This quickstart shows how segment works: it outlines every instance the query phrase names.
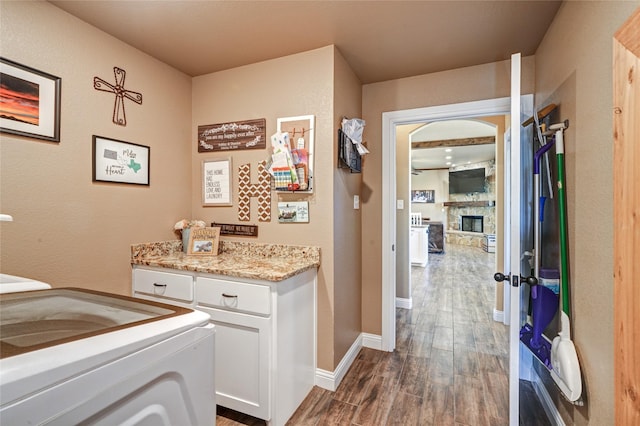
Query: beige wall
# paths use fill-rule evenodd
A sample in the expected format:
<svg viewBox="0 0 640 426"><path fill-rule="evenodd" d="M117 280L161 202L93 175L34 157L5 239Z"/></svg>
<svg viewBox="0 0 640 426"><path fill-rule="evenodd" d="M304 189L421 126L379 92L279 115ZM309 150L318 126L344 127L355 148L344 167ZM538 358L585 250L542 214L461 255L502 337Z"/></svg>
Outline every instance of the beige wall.
<svg viewBox="0 0 640 426"><path fill-rule="evenodd" d="M337 366L362 331L362 307L361 266L362 262L361 243L362 234L361 219L361 209L354 209L354 195L361 196L362 174L349 172L349 170L335 167L338 155L335 135L343 118L361 118L362 85L337 48L334 55L334 102L333 111L334 115L333 148L329 166L333 168L333 193L334 207L333 211L334 261L334 292L335 298L334 337L335 345L332 371ZM367 141L368 130L366 124L362 140Z"/></svg>
<svg viewBox="0 0 640 426"><path fill-rule="evenodd" d="M196 144L197 126L203 125L260 118L265 118L267 139L276 131L276 118L305 115L315 115L314 176L314 189L312 194L292 194L272 192L272 217L270 222L258 222L257 201L252 200L250 224L259 225L259 236L251 241L318 246L322 249L318 283L318 367L329 371L333 370L361 331L360 302L360 212L353 209L353 195L359 194L360 175L351 176L337 169L336 132L342 116L359 116L361 103L359 82L334 45L316 50L193 78L193 108L191 146L192 187L191 196L191 207L194 217L208 222L239 223L237 196L232 207L202 207L201 202L201 163L203 159L225 157L231 157L235 176L240 164L251 164L254 183L258 163L269 158L269 150L250 150L216 153L198 153ZM298 224L280 224L277 220L277 201L309 201L310 222ZM238 195L238 181L233 179L233 193Z"/></svg>
<svg viewBox="0 0 640 426"><path fill-rule="evenodd" d="M190 138L191 78L77 19L46 2L24 2L2 1L0 5L0 22L1 56L62 78L61 143L51 143L36 139L0 134L0 212L14 216L14 222L1 222L1 247L0 270L4 273L30 277L49 282L55 286L75 286L130 295L131 277L130 244L175 238L173 224L190 213L190 159L188 142ZM150 186L92 183L92 138L93 134L149 146L151 162ZM126 101L126 128L112 123L114 95L94 90L93 77L98 76L108 81L114 81L113 66L127 70L125 88L143 93L142 106Z"/></svg>
<svg viewBox="0 0 640 426"><path fill-rule="evenodd" d="M566 422L579 425L587 424L596 425L614 424L613 381L613 206L613 126L612 119L613 103L612 56L613 34L640 4L634 2L564 2L536 53L536 102L540 104L559 103L559 119L570 119L570 127L565 133L565 152L567 168L566 185L567 192L572 336L580 361L584 380L587 404L583 407L573 407L557 394L553 385L548 386Z"/></svg>
<svg viewBox="0 0 640 426"><path fill-rule="evenodd" d="M363 185L370 193L363 206L362 217L363 230L370 230L363 234L362 246L364 263L362 272L363 288L363 332L381 335L382 309L381 267L382 217L382 133L382 112L506 97L510 95L510 61L503 61L494 63L367 85L363 85L363 117L367 120L368 136L372 153L367 157L367 165L363 173ZM533 93L534 57L524 57L522 63L522 93Z"/></svg>

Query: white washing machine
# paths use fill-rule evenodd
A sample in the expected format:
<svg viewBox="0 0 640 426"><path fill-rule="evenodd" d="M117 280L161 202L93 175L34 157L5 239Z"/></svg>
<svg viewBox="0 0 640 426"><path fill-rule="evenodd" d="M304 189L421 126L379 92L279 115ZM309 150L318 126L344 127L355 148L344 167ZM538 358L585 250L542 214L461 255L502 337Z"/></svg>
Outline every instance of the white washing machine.
<svg viewBox="0 0 640 426"><path fill-rule="evenodd" d="M0 424L13 426L42 424L59 425L95 424L102 425L215 425L216 413L214 372L213 367L215 329L206 313L184 308L122 296L74 288L60 288L1 294L0 302Z"/></svg>

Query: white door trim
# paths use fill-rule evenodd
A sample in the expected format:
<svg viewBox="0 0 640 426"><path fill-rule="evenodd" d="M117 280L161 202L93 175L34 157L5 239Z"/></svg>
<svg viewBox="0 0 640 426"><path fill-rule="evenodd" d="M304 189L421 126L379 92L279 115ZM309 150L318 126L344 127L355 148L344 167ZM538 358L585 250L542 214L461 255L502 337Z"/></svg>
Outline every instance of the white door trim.
<svg viewBox="0 0 640 426"><path fill-rule="evenodd" d="M510 169L509 181L511 186L504 191L510 191L510 199L508 207L510 211L509 217L505 217L505 223L509 223L510 238L505 244L505 251L510 252L509 265L505 261L505 266L511 275L511 282L504 282L504 286L510 289L509 299L505 299L505 303L510 303L509 352L509 426L517 426L519 422L519 374L520 366L519 339L521 307L520 302L521 286L512 287L511 283L521 276L520 270L521 234L521 198L525 197L520 193L521 183L521 173L516 171L521 171L521 128L520 124L521 110L521 58L519 53L511 56L511 105L512 123L510 131L510 162L504 165Z"/></svg>
<svg viewBox="0 0 640 426"><path fill-rule="evenodd" d="M478 117L496 115L505 115L511 113L511 101L509 97L486 100L387 112L382 114L382 346L381 350L392 351L395 347L395 317L396 285L395 278L396 274L395 255L396 232L396 129L398 125L421 123L427 121L435 121Z"/></svg>

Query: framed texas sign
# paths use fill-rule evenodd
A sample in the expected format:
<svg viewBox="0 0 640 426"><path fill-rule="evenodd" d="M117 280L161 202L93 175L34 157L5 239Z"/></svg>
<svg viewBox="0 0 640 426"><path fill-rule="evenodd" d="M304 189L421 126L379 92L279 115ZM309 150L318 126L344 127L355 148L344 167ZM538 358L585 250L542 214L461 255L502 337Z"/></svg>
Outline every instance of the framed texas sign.
<svg viewBox="0 0 640 426"><path fill-rule="evenodd" d="M93 182L107 182L146 185L150 185L150 147L94 135L93 138Z"/></svg>

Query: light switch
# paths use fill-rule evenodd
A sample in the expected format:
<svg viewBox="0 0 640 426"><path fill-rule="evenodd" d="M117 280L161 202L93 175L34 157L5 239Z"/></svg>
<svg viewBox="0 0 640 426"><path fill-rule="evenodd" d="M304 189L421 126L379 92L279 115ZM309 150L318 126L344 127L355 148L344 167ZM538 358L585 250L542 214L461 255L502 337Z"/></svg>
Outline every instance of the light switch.
<svg viewBox="0 0 640 426"><path fill-rule="evenodd" d="M360 202L359 201L359 195L354 195L354 199L353 201L354 203L353 208L355 209L359 209Z"/></svg>
<svg viewBox="0 0 640 426"><path fill-rule="evenodd" d="M397 202L397 209L399 210L403 210L404 208L404 200L400 199L398 199Z"/></svg>

